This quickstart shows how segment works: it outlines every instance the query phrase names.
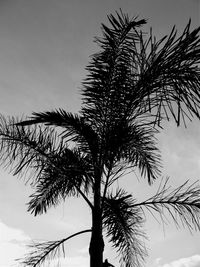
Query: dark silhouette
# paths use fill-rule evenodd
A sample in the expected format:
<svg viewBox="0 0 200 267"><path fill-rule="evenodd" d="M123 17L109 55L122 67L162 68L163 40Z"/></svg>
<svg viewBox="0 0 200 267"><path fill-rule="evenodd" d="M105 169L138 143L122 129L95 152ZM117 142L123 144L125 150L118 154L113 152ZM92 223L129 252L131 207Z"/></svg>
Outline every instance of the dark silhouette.
<svg viewBox="0 0 200 267"><path fill-rule="evenodd" d="M103 267L114 267L114 265L110 264L106 258L103 264Z"/></svg>
<svg viewBox="0 0 200 267"><path fill-rule="evenodd" d="M179 38L174 27L169 35L158 41L153 36L151 30L149 36L142 32L141 28L147 21L135 18L131 19L125 14L120 12L115 15L108 15L110 26L102 25L103 38L94 39L100 47L99 53L94 54L87 69L89 73L83 84L82 93L83 104L79 113L75 114L60 109L32 114L28 120L21 120L1 117L0 130L0 151L1 161L6 167L10 165L14 175L20 174L26 176L30 174L26 181L31 181L34 191L28 204L28 211L36 216L47 212L49 208L72 196L81 197L91 211L92 223L91 227L57 241L34 243L33 251L21 261L26 266L37 267L58 253L64 251L64 243L75 236L85 233L92 233L89 247L90 259L90 267L100 267L104 264L109 264L107 260L103 263L104 240L103 232L121 257L121 262L128 266L139 266L144 260L147 253L144 244L146 235L143 231L145 208L154 215L158 214L162 222L166 211L177 226L187 226L189 230L200 229L200 186L196 184L189 185L188 182L173 190L168 185L168 179L162 183L154 196L139 203L131 194L120 188L115 189L111 186L126 173L138 168L141 176L145 178L150 185L161 176L161 156L157 145L156 134L162 129L163 121L173 119L177 126L185 124L194 117L200 118L199 108L200 104L200 41L199 34L200 28L190 31L190 21ZM59 127L59 133L55 132Z"/></svg>

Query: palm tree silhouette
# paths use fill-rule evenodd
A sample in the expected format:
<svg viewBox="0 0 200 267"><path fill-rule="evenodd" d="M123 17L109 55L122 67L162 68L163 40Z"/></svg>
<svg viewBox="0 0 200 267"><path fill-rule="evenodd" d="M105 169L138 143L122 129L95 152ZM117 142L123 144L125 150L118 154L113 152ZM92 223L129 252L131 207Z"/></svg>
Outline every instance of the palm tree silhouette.
<svg viewBox="0 0 200 267"><path fill-rule="evenodd" d="M20 262L27 266L39 266L58 252L66 241L80 234L91 232L91 239L89 249L91 267L102 267L104 246L104 232L113 246L121 256L121 261L124 266L140 266L146 255L144 243L145 234L143 230L145 208L152 213L158 213L164 223L165 210L178 226L185 225L191 230L195 229L200 230L200 186L196 183L191 185L187 182L175 189L168 188L168 179L162 183L155 195L144 202L138 203L131 194L122 189L113 187L118 179L128 172L138 168L142 177L146 177L149 184L161 176L161 158L157 145L156 134L162 129L163 121L173 119L177 125L185 124L195 116L199 119L200 89L200 40L198 35L200 28L190 31L190 21L179 38L174 27L169 35L157 41L150 30L149 36L139 29L145 24L146 20L131 19L121 11L108 16L110 27L102 24L103 37L94 39L100 47L100 52L94 54L88 67L88 78L83 82L82 95L83 103L79 114L72 114L61 109L39 113L34 113L29 119L23 120L1 117L0 136L0 151L2 163L12 168L14 175L21 174L27 176L27 170L33 170L28 179L36 189L29 203L28 210L35 215L45 213L51 206L55 206L70 196L80 196L87 203L92 215L92 227L57 241L42 242L34 244L34 250Z"/></svg>

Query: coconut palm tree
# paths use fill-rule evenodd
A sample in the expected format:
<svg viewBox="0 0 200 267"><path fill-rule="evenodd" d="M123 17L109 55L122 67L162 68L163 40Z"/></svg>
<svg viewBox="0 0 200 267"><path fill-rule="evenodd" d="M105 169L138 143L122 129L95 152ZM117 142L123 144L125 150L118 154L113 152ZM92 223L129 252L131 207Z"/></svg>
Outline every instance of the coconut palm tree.
<svg viewBox="0 0 200 267"><path fill-rule="evenodd" d="M200 100L200 71L199 67L200 55L200 43L199 34L200 28L190 31L190 21L179 38L174 27L170 34L157 41L150 30L149 36L140 29L147 21L136 18L131 19L121 11L107 17L111 26L102 25L103 37L94 39L100 47L100 52L93 55L88 67L88 75L82 86L82 108L78 114L72 114L61 109L39 113L33 113L30 118L21 120L1 117L0 136L1 143L0 150L2 164L10 166L14 174L25 175L35 188L27 209L36 216L46 212L51 206L55 206L68 197L73 196L82 197L91 211L91 228L73 234L61 240L34 244L34 250L21 261L26 266L40 266L62 248L66 241L77 235L90 232L91 238L89 249L91 267L102 267L105 235L121 257L122 266L140 266L146 255L144 241L146 235L143 231L144 215L145 209L153 213L159 214L163 223L167 212L178 226L185 225L191 230L195 229L200 230L200 186L196 183L191 185L187 182L175 189L168 188L168 180L164 181L154 196L140 203L130 194L121 188L115 188L115 182L125 174L137 168L150 185L161 175L161 159L157 143L156 134L162 129L163 121L173 119L177 125L185 124L194 117L200 118L199 108Z"/></svg>

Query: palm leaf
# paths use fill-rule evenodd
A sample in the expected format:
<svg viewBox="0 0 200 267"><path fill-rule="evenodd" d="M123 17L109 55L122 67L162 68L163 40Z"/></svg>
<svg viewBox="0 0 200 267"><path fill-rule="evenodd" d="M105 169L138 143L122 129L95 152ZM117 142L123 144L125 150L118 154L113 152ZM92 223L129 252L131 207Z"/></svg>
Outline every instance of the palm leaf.
<svg viewBox="0 0 200 267"><path fill-rule="evenodd" d="M114 119L124 116L127 111L127 105L130 101L130 83L133 83L135 76L132 70L133 63L130 64L129 58L135 53L135 48L131 44L133 39L137 42L138 38L135 29L146 23L145 20L129 19L128 16L122 13L116 13L116 17L112 15L108 16L111 25L110 29L102 23L103 38L96 38L96 42L100 46L101 50L100 52L93 55L91 62L87 68L89 73L83 85L82 96L83 94L83 105L82 112L85 117L95 125L97 131L103 131L105 127L105 121L107 126Z"/></svg>
<svg viewBox="0 0 200 267"><path fill-rule="evenodd" d="M23 126L18 126L17 121L12 118L7 120L3 117L1 117L0 132L0 142L1 140L0 154L3 166L9 166L15 175L18 174L22 175L30 173L29 177L26 181L32 180L31 183L33 186L37 185L36 189L36 193L32 195L33 199L30 203L29 209L36 214L41 213L53 204L58 203L61 195L64 199L66 195L75 194L80 194L91 208L91 204L86 196L91 185L92 181L92 172L90 159L78 150L71 151L59 138L53 129L46 127L42 127L35 125L24 128ZM68 188L63 187L68 185ZM58 191L60 187L61 192ZM51 192L53 197L51 198Z"/></svg>
<svg viewBox="0 0 200 267"><path fill-rule="evenodd" d="M54 241L35 243L34 244L29 246L32 250L29 254L26 255L24 259L20 260L17 261L23 265L29 267L38 267L43 265L44 263L61 255L61 252L65 257L65 254L64 243L74 237L81 234L91 232L91 229L87 229L76 233L69 236L60 240Z"/></svg>
<svg viewBox="0 0 200 267"><path fill-rule="evenodd" d="M146 23L143 21L129 20L127 16L122 13L118 13L116 17L109 15L110 27L102 25L103 37L96 40L102 50L98 53L93 55L91 63L87 68L89 72L88 76L83 85L83 104L82 113L95 124L97 129L103 133L110 123L115 122L119 119L130 117L136 119L140 119L145 116L148 121L160 126L161 120L172 117L179 126L182 120L185 124L187 118L191 120L195 116L200 117L199 111L200 103L200 72L199 68L200 56L200 41L199 34L200 28L190 31L190 21L182 33L178 38L175 26L172 30L170 34L157 41L150 30L150 38L144 33L138 31L138 27Z"/></svg>
<svg viewBox="0 0 200 267"><path fill-rule="evenodd" d="M92 154L93 158L96 160L97 155L98 151L98 138L91 125L87 123L85 119L77 114L73 114L69 112L64 111L62 108L58 110L38 113L33 113L29 120L21 121L18 125L24 126L42 123L49 126L55 126L62 127L61 135L65 142L70 142L70 141L78 143L82 151L88 153L89 150Z"/></svg>
<svg viewBox="0 0 200 267"><path fill-rule="evenodd" d="M147 114L149 113L148 117L159 125L163 119L172 117L178 126L187 119L191 120L194 115L200 118L199 110L200 104L200 93L199 89L200 85L200 71L199 67L200 57L200 40L199 35L200 27L191 31L190 26L191 22L189 21L182 34L178 37L175 27L174 27L169 35L157 41L150 31L150 37L148 38L142 33L138 33L138 37L140 40L140 46L137 46L137 51L138 59L137 63L138 69L138 81L134 86L132 101L132 112L135 113L135 116Z"/></svg>
<svg viewBox="0 0 200 267"><path fill-rule="evenodd" d="M147 127L142 127L138 125L134 125L130 134L131 137L127 149L128 162L138 167L141 172L141 175L147 176L148 180L150 184L154 178L155 179L159 177L161 172L160 173L161 164L160 159L160 155L159 151L157 147L157 141L155 137L155 133L156 133L154 129Z"/></svg>
<svg viewBox="0 0 200 267"><path fill-rule="evenodd" d="M35 126L26 128L17 126L16 123L17 121L13 118L8 118L6 121L6 117L1 116L0 121L0 155L2 163L6 167L10 167L14 174L25 174L30 168L34 171L31 173L36 180L40 175L45 165L45 163L50 161L52 156L55 152L63 149L63 144L58 138L54 130L48 127L43 127L43 128Z"/></svg>
<svg viewBox="0 0 200 267"><path fill-rule="evenodd" d="M162 222L166 224L166 215L169 215L174 222L177 227L186 226L190 231L195 230L200 230L200 188L199 183L196 182L190 185L188 180L183 184L175 189L171 190L171 187L168 186L168 178L163 185L161 184L157 192L154 196L143 202L139 203L133 205L133 207L139 207L143 210L147 209L151 213L155 213L159 214Z"/></svg>
<svg viewBox="0 0 200 267"><path fill-rule="evenodd" d="M88 195L93 183L93 172L91 169L90 162L87 161L87 158L83 158L77 150L72 151L72 150L65 148L61 155L56 155L49 164L46 165L41 174L37 182L36 187L36 191L31 196L31 201L27 204L29 205L28 210L36 216L37 215L47 211L47 209L58 204L60 200L64 200L68 196L80 195L80 191L84 193L85 197ZM88 205L92 205L87 198Z"/></svg>
<svg viewBox="0 0 200 267"><path fill-rule="evenodd" d="M127 267L136 266L140 266L141 262L143 262L146 255L146 250L144 246L143 240L145 236L141 229L143 222L142 215L139 208L132 208L135 201L133 200L131 195L122 190L118 190L115 195L111 194L106 197L104 201L103 214L103 223L105 230L106 228L107 236L110 241L120 254L121 256L121 263L126 265Z"/></svg>
<svg viewBox="0 0 200 267"><path fill-rule="evenodd" d="M161 169L160 154L157 145L155 135L157 132L153 128L134 123L130 124L125 124L124 121L120 124L117 124L114 128L110 134L110 136L107 140L108 144L106 151L111 151L110 156L107 158L112 159L112 155L116 155L114 159L116 166L120 161L124 161L126 167L139 168L142 176L147 177L149 183L160 176L160 167Z"/></svg>

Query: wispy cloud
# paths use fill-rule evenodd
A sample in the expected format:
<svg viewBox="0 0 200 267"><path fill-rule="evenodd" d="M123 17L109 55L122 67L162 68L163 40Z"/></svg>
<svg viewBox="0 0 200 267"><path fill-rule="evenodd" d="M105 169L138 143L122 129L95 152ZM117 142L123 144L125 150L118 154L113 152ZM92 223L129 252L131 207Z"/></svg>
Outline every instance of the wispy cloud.
<svg viewBox="0 0 200 267"><path fill-rule="evenodd" d="M14 228L7 225L0 220L0 267L12 267L17 266L17 264L16 259L23 258L23 256L27 253L27 249L26 245L31 243L31 238L27 235L20 229ZM66 267L70 266L71 267L85 267L89 266L89 259L87 255L86 256L86 252L88 252L88 248L84 247L83 249L78 250L77 256L73 257L68 257L68 255L67 254L65 258L62 257L56 258L52 260L49 262L49 266L54 266L59 263L60 265L61 266Z"/></svg>
<svg viewBox="0 0 200 267"><path fill-rule="evenodd" d="M30 240L30 239L22 230L10 227L5 224L1 221L0 222L0 267L8 267L15 266L16 262L15 260L22 257L25 254L26 250L25 244L26 244L31 241Z"/></svg>
<svg viewBox="0 0 200 267"><path fill-rule="evenodd" d="M57 266L56 264L58 264L63 267L81 267L79 266L84 267L88 267L89 265L89 258L87 257L81 256L71 257L67 257L67 254L65 258L62 258L51 260L50 267Z"/></svg>
<svg viewBox="0 0 200 267"><path fill-rule="evenodd" d="M156 266L161 267L199 267L200 265L200 255L193 255L193 256L185 258L181 258L175 261L162 265L159 264L161 261L160 257L158 261L157 260L158 265Z"/></svg>

